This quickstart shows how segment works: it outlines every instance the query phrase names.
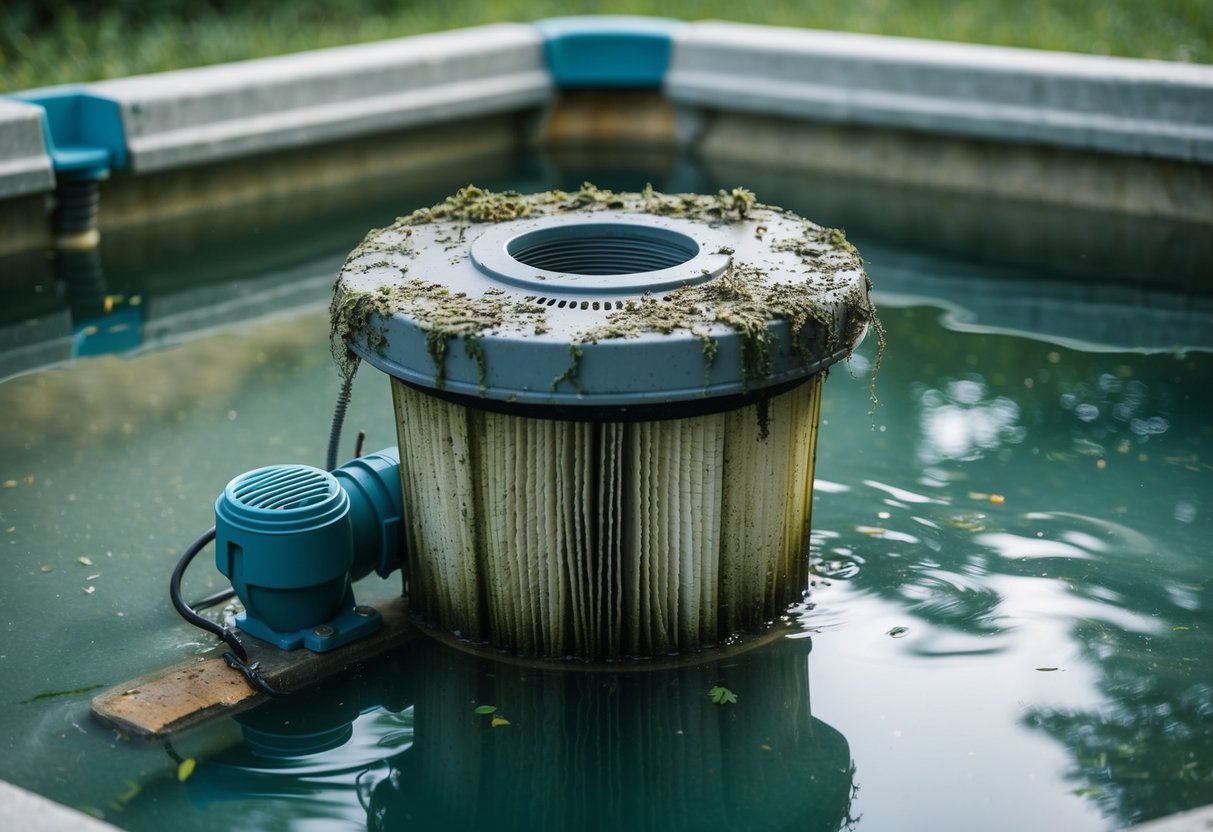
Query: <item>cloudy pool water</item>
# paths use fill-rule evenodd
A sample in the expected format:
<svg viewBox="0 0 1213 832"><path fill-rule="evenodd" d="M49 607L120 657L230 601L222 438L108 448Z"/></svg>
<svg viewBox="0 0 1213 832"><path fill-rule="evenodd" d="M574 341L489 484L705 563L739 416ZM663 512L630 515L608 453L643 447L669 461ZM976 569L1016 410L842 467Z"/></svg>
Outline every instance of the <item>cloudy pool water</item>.
<svg viewBox="0 0 1213 832"><path fill-rule="evenodd" d="M184 235L158 252L106 238L100 309L66 293L70 281L39 265L4 285L7 380L0 384L0 528L8 578L0 585L5 637L0 653L0 777L130 829L500 828L1109 830L1213 802L1213 619L1208 598L1213 567L1213 355L1186 342L1212 321L1207 296L1161 290L1142 301L1118 301L1128 289L1022 264L991 264L998 252L944 255L890 240L878 221L848 218L847 233L866 255L889 345L879 368L873 412L874 338L827 380L821 413L808 597L755 648L670 669L586 671L487 660L422 638L374 665L162 746L141 746L89 721L88 698L98 690L208 650L213 643L178 620L167 601L167 580L178 552L212 521L213 500L231 476L266 463L321 462L337 377L328 354L327 293L342 258L366 230L462 184L463 171L425 191L399 191L356 214L287 233L244 229L230 246ZM395 443L388 382L367 368L358 377L348 427L368 431L370 448ZM1094 340L1089 319L1138 314L1171 329L1173 345L1146 352L1129 331ZM810 179L790 177L785 205L829 225ZM62 356L53 322L71 318L66 336L100 354L47 364L39 355ZM202 557L186 581L192 598L223 586ZM552 174L494 179L535 190L553 185ZM123 342L122 313L142 325L142 346ZM652 174L621 174L602 184L639 189ZM197 760L191 776L178 780L182 759ZM377 582L367 593L396 591L396 582ZM1031 285L1050 302L1029 304ZM716 188L704 179L678 187Z"/></svg>

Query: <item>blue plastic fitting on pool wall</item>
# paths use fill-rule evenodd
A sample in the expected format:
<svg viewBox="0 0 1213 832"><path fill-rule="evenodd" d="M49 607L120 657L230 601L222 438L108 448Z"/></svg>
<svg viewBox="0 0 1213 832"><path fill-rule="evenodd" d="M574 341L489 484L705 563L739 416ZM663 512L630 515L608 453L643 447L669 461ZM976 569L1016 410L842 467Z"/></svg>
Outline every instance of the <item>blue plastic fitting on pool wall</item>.
<svg viewBox="0 0 1213 832"><path fill-rule="evenodd" d="M402 505L397 450L392 448L354 460L331 473L307 465L276 465L250 471L233 479L216 501L216 567L228 578L246 610L235 618L239 629L288 651L303 646L316 652L327 651L377 631L383 622L376 609L356 603L351 583L373 570L384 577L402 565Z"/></svg>
<svg viewBox="0 0 1213 832"><path fill-rule="evenodd" d="M125 168L127 164L126 138L118 103L104 96L93 93L82 87L64 86L23 91L12 97L43 107L43 132L47 153L51 158L57 179L96 181L107 177L112 170Z"/></svg>
<svg viewBox="0 0 1213 832"><path fill-rule="evenodd" d="M657 89L661 86L669 65L674 32L682 23L673 19L622 15L591 15L545 19L535 24L544 39L546 59L555 84L561 88Z"/></svg>

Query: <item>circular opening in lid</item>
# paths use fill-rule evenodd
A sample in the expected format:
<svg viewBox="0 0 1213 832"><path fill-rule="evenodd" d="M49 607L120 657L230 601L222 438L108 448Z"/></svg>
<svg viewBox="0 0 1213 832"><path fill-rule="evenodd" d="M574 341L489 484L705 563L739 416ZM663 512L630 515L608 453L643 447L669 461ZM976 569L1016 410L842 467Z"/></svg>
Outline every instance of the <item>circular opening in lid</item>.
<svg viewBox="0 0 1213 832"><path fill-rule="evenodd" d="M488 228L470 245L471 258L480 271L494 280L551 294L639 294L703 282L723 272L730 260L724 253L710 251L703 239L712 235L711 228L684 219L625 214L606 220L560 215L502 223Z"/></svg>
<svg viewBox="0 0 1213 832"><path fill-rule="evenodd" d="M506 252L517 261L534 268L574 275L613 275L646 273L675 267L687 262L699 254L700 246L692 237L670 229L618 223L594 223L542 228L516 237L506 245Z"/></svg>

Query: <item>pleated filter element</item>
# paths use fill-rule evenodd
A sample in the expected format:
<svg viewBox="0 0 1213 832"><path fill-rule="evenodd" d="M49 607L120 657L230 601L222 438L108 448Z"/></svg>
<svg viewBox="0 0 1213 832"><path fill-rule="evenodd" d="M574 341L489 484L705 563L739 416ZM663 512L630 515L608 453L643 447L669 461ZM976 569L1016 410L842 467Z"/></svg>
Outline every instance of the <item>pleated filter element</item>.
<svg viewBox="0 0 1213 832"><path fill-rule="evenodd" d="M437 398L398 382L392 384L399 426L405 511L408 516L409 588L414 610L432 626L523 655L605 659L673 653L721 644L737 632L761 630L801 595L805 586L814 456L821 375L768 401L726 412L682 419L628 423L548 420L474 409Z"/></svg>
<svg viewBox="0 0 1213 832"><path fill-rule="evenodd" d="M764 627L807 589L807 551L819 396L826 368L847 356L876 320L861 257L838 230L823 228L737 188L714 196L614 193L587 185L575 193L491 193L473 187L370 233L342 267L332 306L335 357L348 374L363 359L391 376L398 423L411 607L423 624L524 656L610 659L697 650Z"/></svg>

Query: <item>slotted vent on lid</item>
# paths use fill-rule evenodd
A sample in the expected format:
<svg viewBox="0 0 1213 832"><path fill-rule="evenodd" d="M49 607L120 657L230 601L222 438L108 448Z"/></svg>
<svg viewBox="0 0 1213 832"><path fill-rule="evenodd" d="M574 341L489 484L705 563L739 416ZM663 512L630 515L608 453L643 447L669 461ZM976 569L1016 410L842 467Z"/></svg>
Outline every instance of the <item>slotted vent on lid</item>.
<svg viewBox="0 0 1213 832"><path fill-rule="evenodd" d="M334 488L339 487L333 478L322 471L304 466L280 466L255 472L238 484L233 491L233 498L246 507L269 511L283 511L305 507L324 501L330 497Z"/></svg>

